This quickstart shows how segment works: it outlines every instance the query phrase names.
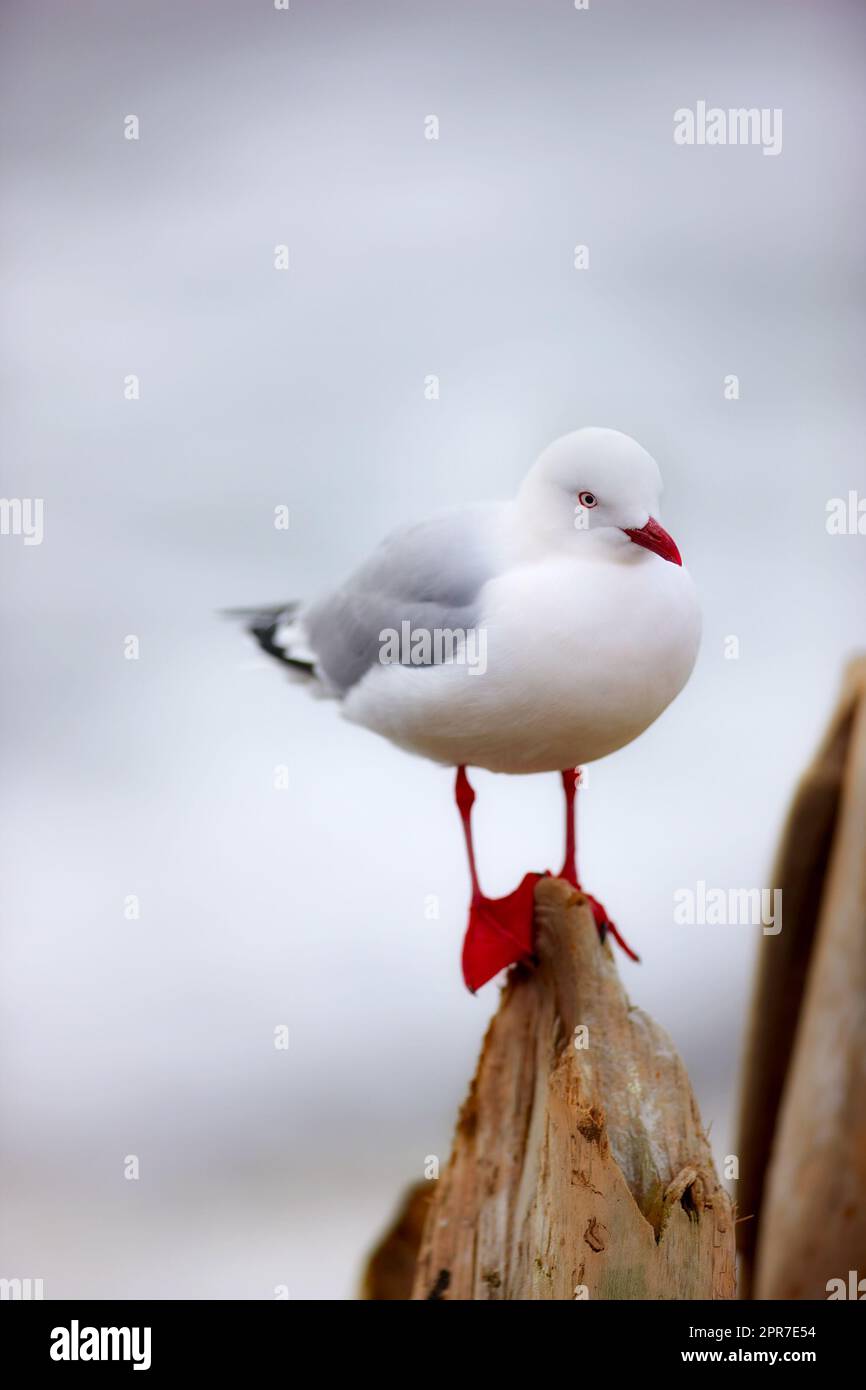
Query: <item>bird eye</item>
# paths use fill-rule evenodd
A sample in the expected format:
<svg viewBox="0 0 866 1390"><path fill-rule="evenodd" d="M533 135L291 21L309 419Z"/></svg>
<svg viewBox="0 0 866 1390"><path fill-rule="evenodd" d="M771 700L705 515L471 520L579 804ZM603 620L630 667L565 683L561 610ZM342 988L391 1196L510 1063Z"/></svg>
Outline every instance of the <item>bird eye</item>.
<svg viewBox="0 0 866 1390"><path fill-rule="evenodd" d="M581 491L579 494L579 501L582 506L586 508L592 508L596 506L598 502L597 497L592 492L586 491Z"/></svg>

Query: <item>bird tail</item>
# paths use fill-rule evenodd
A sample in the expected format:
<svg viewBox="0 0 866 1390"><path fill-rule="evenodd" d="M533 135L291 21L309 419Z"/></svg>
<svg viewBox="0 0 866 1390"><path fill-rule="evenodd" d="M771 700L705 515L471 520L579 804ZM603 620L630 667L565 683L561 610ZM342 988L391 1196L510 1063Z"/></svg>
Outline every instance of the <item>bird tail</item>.
<svg viewBox="0 0 866 1390"><path fill-rule="evenodd" d="M298 674L312 679L316 677L315 658L308 645L303 625L298 616L300 606L298 602L258 608L239 608L223 610L223 615L241 621L245 630L253 637L264 652Z"/></svg>

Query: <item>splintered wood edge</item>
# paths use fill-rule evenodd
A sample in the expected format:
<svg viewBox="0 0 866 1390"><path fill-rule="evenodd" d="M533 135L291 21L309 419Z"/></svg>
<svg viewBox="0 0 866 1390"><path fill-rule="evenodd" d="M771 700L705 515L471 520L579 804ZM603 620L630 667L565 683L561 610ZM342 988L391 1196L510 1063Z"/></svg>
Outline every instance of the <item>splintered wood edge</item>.
<svg viewBox="0 0 866 1390"><path fill-rule="evenodd" d="M588 901L584 894L561 879L544 878L536 885L535 900L537 935L536 948L541 970L547 966L551 974L558 1008L565 1021L569 1018L578 999L601 987L606 994L612 994L621 1009L628 1010L629 1002L618 973L609 937L602 945Z"/></svg>
<svg viewBox="0 0 866 1390"><path fill-rule="evenodd" d="M688 1073L670 1034L650 1016L632 1004L620 977L610 940L600 943L595 922L585 896L563 881L547 879L536 885L539 967L536 987L551 990L566 1039L578 1023L587 1023L596 1033L596 1083L601 1091L607 1129L614 1156L636 1201L659 1234L666 1220L669 1187L680 1174L694 1168L703 1185L712 1189L720 1186ZM620 1084L620 1062L631 1065L627 1086ZM642 1181L635 1167L643 1168ZM637 1149L646 1141L643 1155Z"/></svg>
<svg viewBox="0 0 866 1390"><path fill-rule="evenodd" d="M608 1153L617 1175L614 1185L632 1213L632 1235L643 1229L656 1249L673 1241L668 1259L682 1249L682 1220L710 1223L713 1297L733 1296L733 1203L718 1180L686 1070L666 1032L630 1003L620 980L609 942L602 945L585 895L563 881L545 877L535 888L538 968L515 967L508 975L497 1012L489 1025L469 1091L459 1115L451 1158L431 1205L416 1278L414 1297L449 1297L426 1289L444 1252L436 1230L453 1231L445 1243L490 1218L480 1174L509 1155L476 1151L479 1124L489 1130L496 1074L524 1054L522 1039L530 1045L529 1064L537 1070L545 1092L562 1065L572 1066L567 1046L575 1023L589 1016L600 1033L619 1034L624 1048L606 1038L584 1077L594 1142ZM649 1215L643 1210L634 1189L634 1164L619 1162L623 1148L641 1156L644 1167L656 1173ZM465 1284L467 1250L464 1242L455 1275L458 1287ZM619 1155L611 1144L612 1121L620 1132ZM547 1044L538 1029L557 1025ZM530 1165L534 1141L527 1132L525 1139ZM659 1142L647 1146L648 1125ZM575 1110L575 1129L588 1140ZM508 1296L534 1297L526 1291Z"/></svg>

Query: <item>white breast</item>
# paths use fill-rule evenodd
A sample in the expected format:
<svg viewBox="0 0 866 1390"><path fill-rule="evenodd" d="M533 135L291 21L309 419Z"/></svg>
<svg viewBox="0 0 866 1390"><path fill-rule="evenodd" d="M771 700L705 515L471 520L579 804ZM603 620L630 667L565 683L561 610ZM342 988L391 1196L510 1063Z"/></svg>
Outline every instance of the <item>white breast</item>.
<svg viewBox="0 0 866 1390"><path fill-rule="evenodd" d="M632 740L652 723L682 689L694 665L700 636L700 617L694 586L686 570L630 545L619 550L615 562L561 555L516 567L488 583L482 593L480 628L486 642L486 669L455 663L425 669L396 665L374 667L348 696L343 709L347 717L420 754L450 765L462 763L501 772L524 773L560 770L602 757Z"/></svg>

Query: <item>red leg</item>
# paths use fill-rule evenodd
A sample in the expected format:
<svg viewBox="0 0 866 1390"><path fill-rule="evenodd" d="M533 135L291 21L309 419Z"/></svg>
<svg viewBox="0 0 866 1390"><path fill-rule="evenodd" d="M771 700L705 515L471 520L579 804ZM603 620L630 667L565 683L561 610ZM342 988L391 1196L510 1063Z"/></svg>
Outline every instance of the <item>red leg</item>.
<svg viewBox="0 0 866 1390"><path fill-rule="evenodd" d="M473 993L501 970L518 961L527 961L532 958L533 938L534 887L541 875L528 873L514 892L501 899L489 899L482 893L478 877L471 827L471 812L476 797L462 765L457 772L455 795L465 835L472 889L468 926L463 947L462 964L465 983Z"/></svg>
<svg viewBox="0 0 866 1390"><path fill-rule="evenodd" d="M471 827L471 813L475 800L475 793L469 782L465 767L462 765L458 768L455 789L455 796L462 822L466 844L472 887L472 903L480 902L483 897L478 878Z"/></svg>
<svg viewBox="0 0 866 1390"><path fill-rule="evenodd" d="M579 784L579 770L570 767L561 772L566 804L566 837L565 858L560 877L582 892L588 901L602 940L608 932L632 960L638 961L639 957L627 944L615 925L610 919L604 906L595 898L580 887L577 869L576 848L576 814L575 809L577 788Z"/></svg>
<svg viewBox="0 0 866 1390"><path fill-rule="evenodd" d="M562 770L561 776L565 795L566 811L565 857L560 876L576 888L580 887L577 871L575 813L576 790L579 778L579 770L572 768Z"/></svg>

